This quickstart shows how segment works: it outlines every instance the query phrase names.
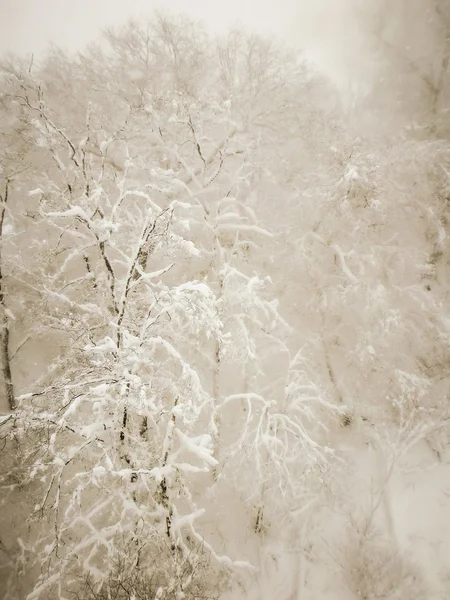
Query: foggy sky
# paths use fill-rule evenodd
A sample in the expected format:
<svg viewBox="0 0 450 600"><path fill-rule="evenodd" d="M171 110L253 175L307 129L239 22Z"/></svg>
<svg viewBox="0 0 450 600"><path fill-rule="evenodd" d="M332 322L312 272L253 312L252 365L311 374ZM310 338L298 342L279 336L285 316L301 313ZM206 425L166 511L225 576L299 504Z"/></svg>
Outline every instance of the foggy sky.
<svg viewBox="0 0 450 600"><path fill-rule="evenodd" d="M373 62L366 34L355 16L354 5L368 6L374 3L368 0L118 0L0 0L0 56L9 51L39 57L52 41L67 51L81 50L88 43L98 38L102 28L124 24L129 18L144 19L150 18L156 8L175 13L183 13L204 23L208 30L214 33L222 33L234 26L240 26L246 30L275 37L298 49L302 49L316 67L337 85L343 98L351 103L354 96L364 96L376 76L376 66Z"/></svg>
<svg viewBox="0 0 450 600"><path fill-rule="evenodd" d="M149 17L154 9L164 9L175 12L182 12L196 19L202 20L210 30L217 32L225 31L231 26L240 24L246 28L265 34L277 35L282 38L295 41L294 15L297 11L298 0L228 0L224 1L212 0L0 0L0 55L10 51L21 54L41 54L51 41L70 51L80 49L87 43L97 37L101 28L111 25L120 25L129 18Z"/></svg>

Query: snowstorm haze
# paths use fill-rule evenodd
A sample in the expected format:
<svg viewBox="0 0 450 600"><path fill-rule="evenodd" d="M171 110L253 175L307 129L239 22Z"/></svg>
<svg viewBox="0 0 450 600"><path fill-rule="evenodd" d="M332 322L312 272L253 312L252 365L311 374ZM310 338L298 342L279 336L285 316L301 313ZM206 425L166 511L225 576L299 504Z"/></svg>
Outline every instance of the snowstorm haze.
<svg viewBox="0 0 450 600"><path fill-rule="evenodd" d="M81 0L75 4L66 0L1 0L0 51L39 56L53 43L70 52L79 50L97 38L103 28L120 25L130 18L144 21L156 10L185 14L203 23L208 31L223 34L232 27L240 27L250 33L255 32L280 41L305 54L308 60L336 86L345 107L353 110L366 100L383 112L388 128L404 124L405 110L409 119L413 118L417 100L423 92L424 78L435 79L446 46L446 25L449 19L450 3L446 0L440 1L438 11L434 10L435 3L421 0L402 1L376 0L279 0L231 0L227 3L193 2L188 5L184 0L159 1L135 0L124 2L117 0Z"/></svg>
<svg viewBox="0 0 450 600"><path fill-rule="evenodd" d="M0 0L0 599L9 600L443 600L450 598L450 65L450 0L229 0L225 2L170 0Z"/></svg>
<svg viewBox="0 0 450 600"><path fill-rule="evenodd" d="M164 2L160 0L81 0L75 3L68 0L1 0L1 12L0 29L1 33L0 48L2 52L10 50L22 53L42 52L49 40L70 50L76 50L97 37L101 28L122 23L129 18L145 19L149 17L155 9L183 13L200 20L212 31L224 32L230 27L238 24L253 31L289 37L294 29L292 19L297 11L296 2L292 0L282 0L276 3L271 0L230 0L226 2L171 0Z"/></svg>

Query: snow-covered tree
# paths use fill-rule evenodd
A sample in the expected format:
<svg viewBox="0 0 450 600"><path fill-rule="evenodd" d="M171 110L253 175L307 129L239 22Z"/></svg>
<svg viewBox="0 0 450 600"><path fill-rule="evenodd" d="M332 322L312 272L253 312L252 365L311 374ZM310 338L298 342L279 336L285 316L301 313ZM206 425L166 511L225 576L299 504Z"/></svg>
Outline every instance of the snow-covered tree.
<svg viewBox="0 0 450 600"><path fill-rule="evenodd" d="M11 60L2 66L2 154L0 288L2 371L9 407L0 424L5 521L11 518L19 535L0 534L6 598L35 598L182 597L215 596L231 580L240 580L277 544L285 551L299 552L297 594L305 585L310 543L321 547L320 524L338 513L354 531L333 553L346 587L375 595L373 572L359 573L371 559L386 571L385 596L401 584L408 588L412 566L396 536L391 483L407 467L412 448L422 443L435 461L445 461L448 442L448 237L449 153L442 122L446 89L442 81L438 99L412 106L401 136L385 136L361 126L360 114L342 109L336 90L301 59L267 40L234 31L215 41L193 22L157 15L152 22L107 31L101 40L73 58L54 47L38 65ZM369 508L355 506L344 489L350 478L348 448L358 435L376 456ZM11 515L11 507L23 493L26 521ZM398 82L399 89L413 84L409 71ZM388 57L387 47L376 46L377 56ZM368 106L370 93L358 107Z"/></svg>
<svg viewBox="0 0 450 600"><path fill-rule="evenodd" d="M117 564L140 571L144 583L156 572L165 594L187 594L207 583L206 570L250 566L213 549L202 526L209 503L220 502L224 481L239 490L255 506L249 526L261 532L264 512L287 494L298 499L297 463L303 459L299 482L327 468L327 452L307 429L317 416L308 405L329 407L301 368L300 354L291 360L287 340L291 333L270 293L270 278L265 275L264 244L274 236L258 219L258 205L271 176L266 149L280 143L280 131L295 112L295 85L302 85L303 70L259 39L243 40L237 58L238 79L225 82L222 45L217 58L191 23L186 27L158 17L147 29L131 24L119 33L108 32L109 50L94 47L73 60L55 49L36 73L18 69L5 72L6 91L38 152L27 147L30 166L14 192L21 198L14 209L32 243L18 246L13 278L19 290L32 297L34 324L25 314L19 327L29 327L30 345L49 341L56 348L38 364L43 373L33 381L17 382L17 412L3 426L15 445L4 468L3 488L11 502L17 492L17 479L31 490L34 503L28 520L32 533L22 536L16 562L30 572L31 598L66 597L87 577L94 594L117 581ZM281 377L272 385L269 364L283 354L286 358ZM284 62L297 84L278 68ZM249 471L256 476L249 487L245 482ZM15 596L13 577L7 595Z"/></svg>

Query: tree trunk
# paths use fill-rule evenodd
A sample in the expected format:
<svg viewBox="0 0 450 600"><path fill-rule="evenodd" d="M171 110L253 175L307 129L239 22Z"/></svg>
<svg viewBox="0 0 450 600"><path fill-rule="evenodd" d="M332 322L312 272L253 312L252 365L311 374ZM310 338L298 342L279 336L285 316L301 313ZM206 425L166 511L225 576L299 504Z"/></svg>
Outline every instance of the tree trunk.
<svg viewBox="0 0 450 600"><path fill-rule="evenodd" d="M11 360L9 348L9 321L6 309L4 286L3 265L3 228L9 189L9 180L6 180L4 195L0 197L1 206L0 217L0 326L1 330L0 337L2 372L5 389L5 395L8 405L9 410L12 411L16 408L16 404L11 369Z"/></svg>

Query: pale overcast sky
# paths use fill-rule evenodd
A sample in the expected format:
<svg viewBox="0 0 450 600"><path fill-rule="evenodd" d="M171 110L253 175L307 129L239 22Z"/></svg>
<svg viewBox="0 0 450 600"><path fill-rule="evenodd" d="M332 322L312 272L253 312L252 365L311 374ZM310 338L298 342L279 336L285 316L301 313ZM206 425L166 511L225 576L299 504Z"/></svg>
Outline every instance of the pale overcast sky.
<svg viewBox="0 0 450 600"><path fill-rule="evenodd" d="M130 18L150 18L155 9L163 9L177 13L183 13L200 20L213 32L223 32L235 25L242 26L247 30L275 36L296 47L305 50L311 60L343 90L347 90L354 86L364 88L366 79L371 77L358 25L352 17L353 0L0 0L0 56L9 51L20 54L40 56L51 41L69 51L81 49L89 42L97 38L103 27L123 24Z"/></svg>
<svg viewBox="0 0 450 600"><path fill-rule="evenodd" d="M203 20L212 31L223 31L235 24L239 23L247 28L264 33L274 34L291 41L295 41L295 30L294 25L296 8L301 0L51 0L0 0L0 54L10 51L21 53L33 53L38 54L44 50L50 40L69 50L81 48L86 43L97 37L99 30L103 27L122 23L131 17L145 17L151 15L155 7L188 14L193 17Z"/></svg>

